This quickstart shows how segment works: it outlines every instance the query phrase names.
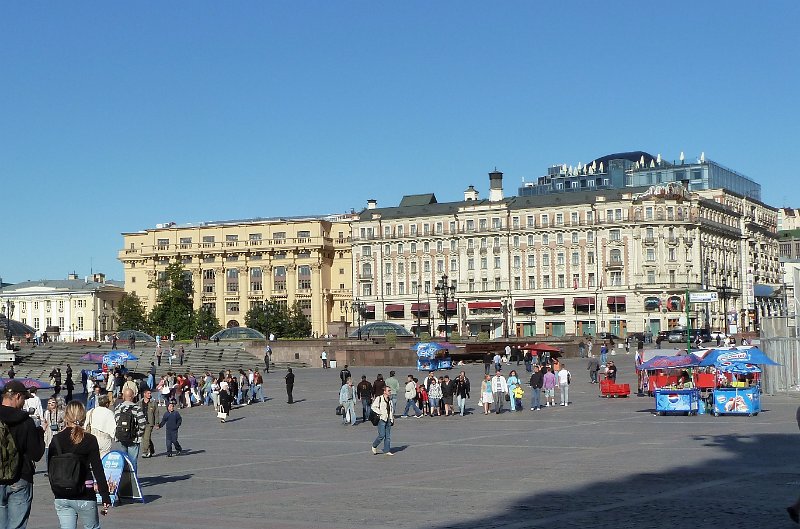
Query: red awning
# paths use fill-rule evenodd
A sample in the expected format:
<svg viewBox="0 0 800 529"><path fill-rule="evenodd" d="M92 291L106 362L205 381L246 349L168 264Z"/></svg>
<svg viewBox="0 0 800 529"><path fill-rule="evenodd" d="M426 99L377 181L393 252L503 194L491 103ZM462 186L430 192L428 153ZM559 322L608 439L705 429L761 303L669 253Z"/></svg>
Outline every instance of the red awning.
<svg viewBox="0 0 800 529"><path fill-rule="evenodd" d="M608 306L621 305L626 305L626 297L624 296L609 296L607 302Z"/></svg>
<svg viewBox="0 0 800 529"><path fill-rule="evenodd" d="M564 298L545 298L543 302L543 308L552 308L563 307L565 306L565 302Z"/></svg>
<svg viewBox="0 0 800 529"><path fill-rule="evenodd" d="M402 304L387 304L385 308L385 312L387 313L394 312L404 312L404 305Z"/></svg>
<svg viewBox="0 0 800 529"><path fill-rule="evenodd" d="M457 309L457 302L453 301L454 302L447 302L447 310L450 311L456 311ZM441 313L444 309L444 304L439 302L438 307L438 309Z"/></svg>
<svg viewBox="0 0 800 529"><path fill-rule="evenodd" d="M366 305L365 310L366 313L374 313L375 311L375 305Z"/></svg>
<svg viewBox="0 0 800 529"><path fill-rule="evenodd" d="M522 299L520 300L515 300L514 305L515 309L521 309L526 308L535 309L535 300L529 299Z"/></svg>
<svg viewBox="0 0 800 529"><path fill-rule="evenodd" d="M428 303L413 303L411 306L411 312L429 312L430 310L430 304Z"/></svg>
<svg viewBox="0 0 800 529"><path fill-rule="evenodd" d="M468 303L468 309L502 309L502 303L498 301L483 301L481 302L472 302Z"/></svg>
<svg viewBox="0 0 800 529"><path fill-rule="evenodd" d="M595 305L595 301L594 297L575 297L573 303L573 307L593 306Z"/></svg>

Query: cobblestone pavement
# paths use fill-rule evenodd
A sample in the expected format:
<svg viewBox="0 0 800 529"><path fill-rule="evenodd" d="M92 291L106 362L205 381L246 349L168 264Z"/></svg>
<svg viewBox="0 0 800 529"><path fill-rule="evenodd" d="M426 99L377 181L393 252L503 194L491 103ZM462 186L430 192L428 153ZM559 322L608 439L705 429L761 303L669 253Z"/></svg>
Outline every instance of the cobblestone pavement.
<svg viewBox="0 0 800 529"><path fill-rule="evenodd" d="M567 359L573 377L570 406L512 413L397 420L392 435L396 457L372 456L369 446L376 432L370 423L344 427L334 412L339 388L338 369L296 369L295 404L287 405L281 372L266 376L268 402L234 410L228 423L220 424L209 408L185 410L180 440L189 453L169 460L163 454L163 432L154 434L159 457L140 461L140 476L148 502L117 506L103 521L103 527L130 528L234 527L240 529L387 527L400 528L516 528L725 527L793 527L784 510L800 493L799 434L794 416L799 400L791 396L764 396L762 413L755 417L655 416L653 398L606 399L598 397L598 386L589 384L584 360ZM34 529L58 526L48 485L42 473L36 476L34 505L29 526ZM635 382L631 356L617 355L621 382ZM468 407L475 409L483 366L466 367L474 389ZM354 379L365 373L373 381L378 371L388 376L388 368L352 368ZM397 368L401 381L411 369Z"/></svg>

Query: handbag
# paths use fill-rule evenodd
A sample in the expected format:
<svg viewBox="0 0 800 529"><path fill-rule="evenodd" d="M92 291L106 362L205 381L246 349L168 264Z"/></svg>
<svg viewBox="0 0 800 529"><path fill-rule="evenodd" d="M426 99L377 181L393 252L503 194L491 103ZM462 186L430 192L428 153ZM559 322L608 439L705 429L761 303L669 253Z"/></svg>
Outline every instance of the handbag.
<svg viewBox="0 0 800 529"><path fill-rule="evenodd" d="M510 395L507 393L505 393L505 400L506 402L510 401Z"/></svg>
<svg viewBox="0 0 800 529"><path fill-rule="evenodd" d="M375 411L371 410L370 409L369 420L374 426L378 426L380 421L380 415L378 415Z"/></svg>
<svg viewBox="0 0 800 529"><path fill-rule="evenodd" d="M220 406L217 413L217 418L222 419L226 419L228 414L224 411L224 409Z"/></svg>
<svg viewBox="0 0 800 529"><path fill-rule="evenodd" d="M343 415L344 411L344 406L340 404L336 408L336 415L339 416Z"/></svg>

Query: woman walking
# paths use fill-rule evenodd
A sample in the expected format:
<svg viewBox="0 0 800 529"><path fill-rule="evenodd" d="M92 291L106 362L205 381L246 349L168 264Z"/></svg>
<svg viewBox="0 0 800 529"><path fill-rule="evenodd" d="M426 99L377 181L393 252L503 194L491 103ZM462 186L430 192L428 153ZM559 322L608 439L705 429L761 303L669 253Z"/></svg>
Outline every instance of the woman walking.
<svg viewBox="0 0 800 529"><path fill-rule="evenodd" d="M44 413L43 420L45 451L45 462L48 458L48 450L51 442L55 434L62 430L64 426L64 412L58 409L56 399L54 398L49 398L47 405L47 409Z"/></svg>
<svg viewBox="0 0 800 529"><path fill-rule="evenodd" d="M55 470L53 459L63 454L74 454L79 459L82 485L68 491L50 483L55 497L54 504L61 529L76 529L79 518L83 527L89 529L100 529L95 486L103 502L104 514L111 504L109 490L101 460L97 439L82 428L86 418L85 406L77 401L72 401L66 407L64 415L65 428L53 437L51 444L53 448L48 453L48 468Z"/></svg>
<svg viewBox="0 0 800 529"><path fill-rule="evenodd" d="M484 379L481 384L481 399L483 404L484 410L484 414L488 415L490 410L490 406L493 401L493 397L491 383L491 376L488 374L486 374Z"/></svg>
<svg viewBox="0 0 800 529"><path fill-rule="evenodd" d="M115 439L116 429L116 421L114 416L114 412L110 409L113 404L109 394L104 394L99 397L98 402L98 406L89 411L86 416L85 429L94 436L98 445L101 459L111 451L111 446Z"/></svg>
<svg viewBox="0 0 800 529"><path fill-rule="evenodd" d="M220 383L220 389L218 398L219 402L219 412L224 413L224 417L220 417L220 422L223 423L226 421L227 416L230 412L232 404L233 399L230 393L229 394L230 388L228 382L224 381Z"/></svg>
<svg viewBox="0 0 800 529"><path fill-rule="evenodd" d="M440 405L440 401L442 397L442 389L437 378L433 378L429 387L428 392L429 402L430 406L431 416L435 415L440 416L441 414Z"/></svg>
<svg viewBox="0 0 800 529"><path fill-rule="evenodd" d="M519 379L515 370L511 370L511 371L507 380L508 390L511 409L513 411L518 411L517 400L515 393L516 388L518 387L520 383Z"/></svg>

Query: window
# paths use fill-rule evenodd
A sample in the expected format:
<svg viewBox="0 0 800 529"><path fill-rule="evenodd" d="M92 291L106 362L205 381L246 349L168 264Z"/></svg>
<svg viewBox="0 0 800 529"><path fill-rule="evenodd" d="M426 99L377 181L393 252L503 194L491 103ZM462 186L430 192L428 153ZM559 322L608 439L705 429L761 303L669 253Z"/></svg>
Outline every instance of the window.
<svg viewBox="0 0 800 529"><path fill-rule="evenodd" d="M487 228L487 219L480 219L479 222L479 228L481 231L485 231Z"/></svg>
<svg viewBox="0 0 800 529"><path fill-rule="evenodd" d="M587 243L591 244L594 243L594 232L589 231L588 233L587 231Z"/></svg>
<svg viewBox="0 0 800 529"><path fill-rule="evenodd" d="M565 256L563 252L559 252L557 255L557 265L559 266L563 266L565 263Z"/></svg>
<svg viewBox="0 0 800 529"><path fill-rule="evenodd" d="M400 275L404 274L404 262L398 262L397 265L397 271L398 275Z"/></svg>
<svg viewBox="0 0 800 529"><path fill-rule="evenodd" d="M545 267L549 267L550 265L550 257L549 253L543 253L541 258L542 266Z"/></svg>
<svg viewBox="0 0 800 529"><path fill-rule="evenodd" d="M522 288L521 285L521 279L519 276L515 276L513 282L513 287L515 290L519 290Z"/></svg>
<svg viewBox="0 0 800 529"><path fill-rule="evenodd" d="M612 230L610 230L609 235L610 240L613 241L619 241L620 239L620 230L616 229Z"/></svg>
<svg viewBox="0 0 800 529"><path fill-rule="evenodd" d="M519 248L520 246L520 237L517 235L515 235L512 240L513 242L513 247L515 248Z"/></svg>
<svg viewBox="0 0 800 529"><path fill-rule="evenodd" d="M235 244L238 240L238 235L234 234L229 234L224 237L228 246L235 246ZM234 243L234 244L230 244L230 243Z"/></svg>
<svg viewBox="0 0 800 529"><path fill-rule="evenodd" d="M669 282L674 285L676 281L676 271L674 270L669 270L668 275L669 273Z"/></svg>
<svg viewBox="0 0 800 529"><path fill-rule="evenodd" d="M652 248L647 248L646 253L646 261L650 262L654 262L655 260L655 250Z"/></svg>
<svg viewBox="0 0 800 529"><path fill-rule="evenodd" d="M215 241L215 237L213 236L203 236L202 239L203 247L211 247Z"/></svg>
<svg viewBox="0 0 800 529"><path fill-rule="evenodd" d="M384 227L384 237L386 238L390 238L391 236L391 227L387 225L385 226Z"/></svg>
<svg viewBox="0 0 800 529"><path fill-rule="evenodd" d="M652 220L653 218L653 207L646 207L645 210L645 219L648 220Z"/></svg>
<svg viewBox="0 0 800 529"><path fill-rule="evenodd" d="M423 235L429 235L430 231L430 225L427 223L423 223Z"/></svg>
<svg viewBox="0 0 800 529"><path fill-rule="evenodd" d="M535 276L531 275L529 275L528 278L528 289L535 289L536 287L536 285Z"/></svg>
<svg viewBox="0 0 800 529"><path fill-rule="evenodd" d="M495 237L493 242L495 243L493 244L495 248L499 248L501 240L500 237Z"/></svg>
<svg viewBox="0 0 800 529"><path fill-rule="evenodd" d="M488 262L486 257L482 257L480 261L481 269L485 270L486 269L488 268Z"/></svg>
<svg viewBox="0 0 800 529"><path fill-rule="evenodd" d="M416 295L418 291L418 285L417 281L412 281L411 286L411 293L412 295Z"/></svg>
<svg viewBox="0 0 800 529"><path fill-rule="evenodd" d="M572 232L571 236L571 240L573 244L578 244L579 240L579 236L578 232Z"/></svg>
<svg viewBox="0 0 800 529"><path fill-rule="evenodd" d="M589 273L587 279L587 287L589 288L593 288L596 286L595 283L595 274L593 273Z"/></svg>
<svg viewBox="0 0 800 529"><path fill-rule="evenodd" d="M238 269L228 269L226 272L226 292L238 292L238 287L239 273Z"/></svg>
<svg viewBox="0 0 800 529"><path fill-rule="evenodd" d="M474 258L468 258L467 265L468 270L474 270Z"/></svg>
<svg viewBox="0 0 800 529"><path fill-rule="evenodd" d="M493 229L500 229L502 226L501 219L499 218L492 218L492 225Z"/></svg>
<svg viewBox="0 0 800 529"><path fill-rule="evenodd" d="M482 237L481 240L481 248L486 249L488 245L488 241L486 237Z"/></svg>
<svg viewBox="0 0 800 529"><path fill-rule="evenodd" d="M555 224L558 226L562 226L564 222L564 218L563 213L557 213L555 216Z"/></svg>
<svg viewBox="0 0 800 529"><path fill-rule="evenodd" d="M415 224L411 224L410 227L410 234L411 236L415 236L417 233L417 225Z"/></svg>
<svg viewBox="0 0 800 529"><path fill-rule="evenodd" d="M417 246L416 242L412 242L410 246L410 253L412 254L416 254L417 252Z"/></svg>
<svg viewBox="0 0 800 529"><path fill-rule="evenodd" d="M564 289L565 287L565 278L564 274L558 274L557 278L558 284L558 288L560 289Z"/></svg>
<svg viewBox="0 0 800 529"><path fill-rule="evenodd" d="M387 295L392 295L392 284L391 282L387 282L384 286L384 294Z"/></svg>
<svg viewBox="0 0 800 529"><path fill-rule="evenodd" d="M397 246L397 251L398 255L402 255L404 252L404 245L403 243L399 243Z"/></svg>
<svg viewBox="0 0 800 529"><path fill-rule="evenodd" d="M587 264L592 265L595 263L595 254L593 251L589 251L588 253L587 251Z"/></svg>
<svg viewBox="0 0 800 529"><path fill-rule="evenodd" d="M157 241L157 245L159 250L167 250L169 246L169 239L158 239Z"/></svg>
<svg viewBox="0 0 800 529"><path fill-rule="evenodd" d="M362 245L362 256L365 257L369 257L372 255L371 252L372 248L368 245L364 245L363 247Z"/></svg>
<svg viewBox="0 0 800 529"><path fill-rule="evenodd" d="M438 253L442 253L443 251L443 241L439 240L441 241L437 241L436 246L437 251Z"/></svg>
<svg viewBox="0 0 800 529"><path fill-rule="evenodd" d="M512 217L512 225L513 229L519 229L520 225L520 218L518 217Z"/></svg>
<svg viewBox="0 0 800 529"><path fill-rule="evenodd" d="M366 283L362 284L362 295L366 297L368 297L372 295L372 287L371 283Z"/></svg>
<svg viewBox="0 0 800 529"><path fill-rule="evenodd" d="M443 232L443 223L441 222L437 222L435 226L435 233L438 234L442 234Z"/></svg>
<svg viewBox="0 0 800 529"><path fill-rule="evenodd" d="M62 331L65 327L65 318L63 317L59 317L58 322L59 322L59 326ZM23 323L25 323L24 320Z"/></svg>
<svg viewBox="0 0 800 529"><path fill-rule="evenodd" d="M514 268L520 268L521 266L521 256L517 255L513 256L513 264Z"/></svg>
<svg viewBox="0 0 800 529"><path fill-rule="evenodd" d="M571 258L571 262L572 266L578 266L580 261L579 256L579 252L575 251L577 252L572 252Z"/></svg>
<svg viewBox="0 0 800 529"><path fill-rule="evenodd" d="M609 209L607 211L606 209L605 216L606 222L610 222L613 221L613 210Z"/></svg>
<svg viewBox="0 0 800 529"><path fill-rule="evenodd" d="M488 291L488 279L484 278L481 281L481 290L485 292L486 291Z"/></svg>
<svg viewBox="0 0 800 529"><path fill-rule="evenodd" d="M587 211L586 213L586 217L587 223L593 223L594 216L594 212L592 211Z"/></svg>
<svg viewBox="0 0 800 529"><path fill-rule="evenodd" d="M456 252L457 250L457 241L455 240L451 240L450 243L450 251L452 252Z"/></svg>
<svg viewBox="0 0 800 529"><path fill-rule="evenodd" d="M384 246L384 255L387 256L391 255L391 245L387 244L385 245Z"/></svg>
<svg viewBox="0 0 800 529"><path fill-rule="evenodd" d="M474 292L475 290L475 283L474 279L469 279L468 282L468 291L470 292Z"/></svg>
<svg viewBox="0 0 800 529"><path fill-rule="evenodd" d="M456 272L457 270L457 260L455 259L451 259L450 262L450 271L452 272Z"/></svg>
<svg viewBox="0 0 800 529"><path fill-rule="evenodd" d="M469 231L474 231L474 220L470 219L469 218L466 222L466 230Z"/></svg>
<svg viewBox="0 0 800 529"><path fill-rule="evenodd" d="M580 275L578 274L573 274L572 277L572 283L573 289L578 289L580 286Z"/></svg>
<svg viewBox="0 0 800 529"><path fill-rule="evenodd" d="M610 286L622 286L622 273L618 271L612 271L610 274Z"/></svg>
<svg viewBox="0 0 800 529"><path fill-rule="evenodd" d="M417 272L417 262L415 261L411 261L410 264L410 273L412 274L416 274Z"/></svg>
<svg viewBox="0 0 800 529"><path fill-rule="evenodd" d="M558 232L556 236L556 243L560 245L562 245L564 242L563 233Z"/></svg>
<svg viewBox="0 0 800 529"><path fill-rule="evenodd" d="M548 275L544 275L542 281L542 288L545 289L550 289L551 287L550 280L550 276Z"/></svg>
<svg viewBox="0 0 800 529"><path fill-rule="evenodd" d="M449 231L447 231L451 234L455 234L456 232L456 222L454 221L450 221L449 224Z"/></svg>
<svg viewBox="0 0 800 529"><path fill-rule="evenodd" d="M495 278L494 285L494 290L498 291L501 290L501 281L499 278Z"/></svg>
<svg viewBox="0 0 800 529"><path fill-rule="evenodd" d="M226 257L226 261L231 262L233 262L238 261L239 257L238 254L232 254L234 255L229 255Z"/></svg>
<svg viewBox="0 0 800 529"><path fill-rule="evenodd" d="M431 263L429 260L425 260L423 263L423 270L425 273L429 273L431 270Z"/></svg>
<svg viewBox="0 0 800 529"><path fill-rule="evenodd" d="M187 249L191 246L192 242L192 238L190 237L181 237L179 240L181 249Z"/></svg>
<svg viewBox="0 0 800 529"><path fill-rule="evenodd" d="M646 230L645 237L647 241L653 241L654 239L654 232L653 228L647 228Z"/></svg>
<svg viewBox="0 0 800 529"><path fill-rule="evenodd" d="M671 261L675 261L676 259L676 249L674 248L669 248L668 251L668 260Z"/></svg>
<svg viewBox="0 0 800 529"><path fill-rule="evenodd" d="M617 264L617 265L622 263L621 250L619 249L612 249L610 252L609 256L610 258L611 264Z"/></svg>
<svg viewBox="0 0 800 529"><path fill-rule="evenodd" d="M535 227L534 216L530 215L526 217L526 221L527 227Z"/></svg>
<svg viewBox="0 0 800 529"><path fill-rule="evenodd" d="M437 273L440 274L444 272L444 261L442 260L437 260L436 265Z"/></svg>
<svg viewBox="0 0 800 529"><path fill-rule="evenodd" d="M239 303L237 302L227 302L226 305L226 312L232 314L239 313Z"/></svg>
<svg viewBox="0 0 800 529"><path fill-rule="evenodd" d="M431 283L429 280L425 280L427 281L424 281L424 292L427 294L431 293Z"/></svg>
<svg viewBox="0 0 800 529"><path fill-rule="evenodd" d="M528 235L527 240L527 244L529 247L534 245L535 240L533 235Z"/></svg>
<svg viewBox="0 0 800 529"><path fill-rule="evenodd" d="M494 267L495 269L499 269L501 266L501 259L499 256L495 256L494 259Z"/></svg>
<svg viewBox="0 0 800 529"><path fill-rule="evenodd" d="M389 276L392 275L392 265L390 262L386 262L384 266L385 271L385 275Z"/></svg>
<svg viewBox="0 0 800 529"><path fill-rule="evenodd" d="M279 291L286 291L286 267L282 266L276 266L274 269L274 290Z"/></svg>
<svg viewBox="0 0 800 529"><path fill-rule="evenodd" d="M578 212L572 212L571 215L571 222L573 225L577 225L579 222L579 217Z"/></svg>
<svg viewBox="0 0 800 529"><path fill-rule="evenodd" d="M250 268L250 291L262 291L262 272L261 268Z"/></svg>
<svg viewBox="0 0 800 529"><path fill-rule="evenodd" d="M278 242L283 242L286 238L286 232L274 232L273 235L273 241ZM365 234L363 232L364 229L362 227L362 238L363 238Z"/></svg>
<svg viewBox="0 0 800 529"><path fill-rule="evenodd" d="M647 273L647 283L650 284L654 284L655 282L655 271L653 270L648 270Z"/></svg>
<svg viewBox="0 0 800 529"><path fill-rule="evenodd" d="M544 246L548 246L549 244L549 235L547 234L542 234L542 245Z"/></svg>
<svg viewBox="0 0 800 529"><path fill-rule="evenodd" d="M474 239L468 239L467 244L467 248L471 250L474 249Z"/></svg>
<svg viewBox="0 0 800 529"><path fill-rule="evenodd" d="M549 224L549 218L548 214L542 214L541 217L541 223L543 227L547 227Z"/></svg>
<svg viewBox="0 0 800 529"><path fill-rule="evenodd" d="M77 319L77 330L81 331L84 330L84 317L82 316L78 316ZM36 325L34 326L38 328L38 318L35 318Z"/></svg>
<svg viewBox="0 0 800 529"><path fill-rule="evenodd" d="M430 243L427 241L426 240L423 244L423 253L430 253Z"/></svg>
<svg viewBox="0 0 800 529"><path fill-rule="evenodd" d="M535 267L535 255L531 254L527 256L527 265L530 269L531 268Z"/></svg>
<svg viewBox="0 0 800 529"><path fill-rule="evenodd" d="M262 234L260 233L250 233L248 236L249 241L253 242L254 241L261 241L262 239ZM189 239L189 244L191 241L191 239Z"/></svg>
<svg viewBox="0 0 800 529"><path fill-rule="evenodd" d="M623 213L622 209L616 209L615 212L615 219L616 221L620 221L623 220Z"/></svg>
<svg viewBox="0 0 800 529"><path fill-rule="evenodd" d="M404 295L405 293L405 284L403 281L399 281L401 282L398 282L398 295Z"/></svg>

